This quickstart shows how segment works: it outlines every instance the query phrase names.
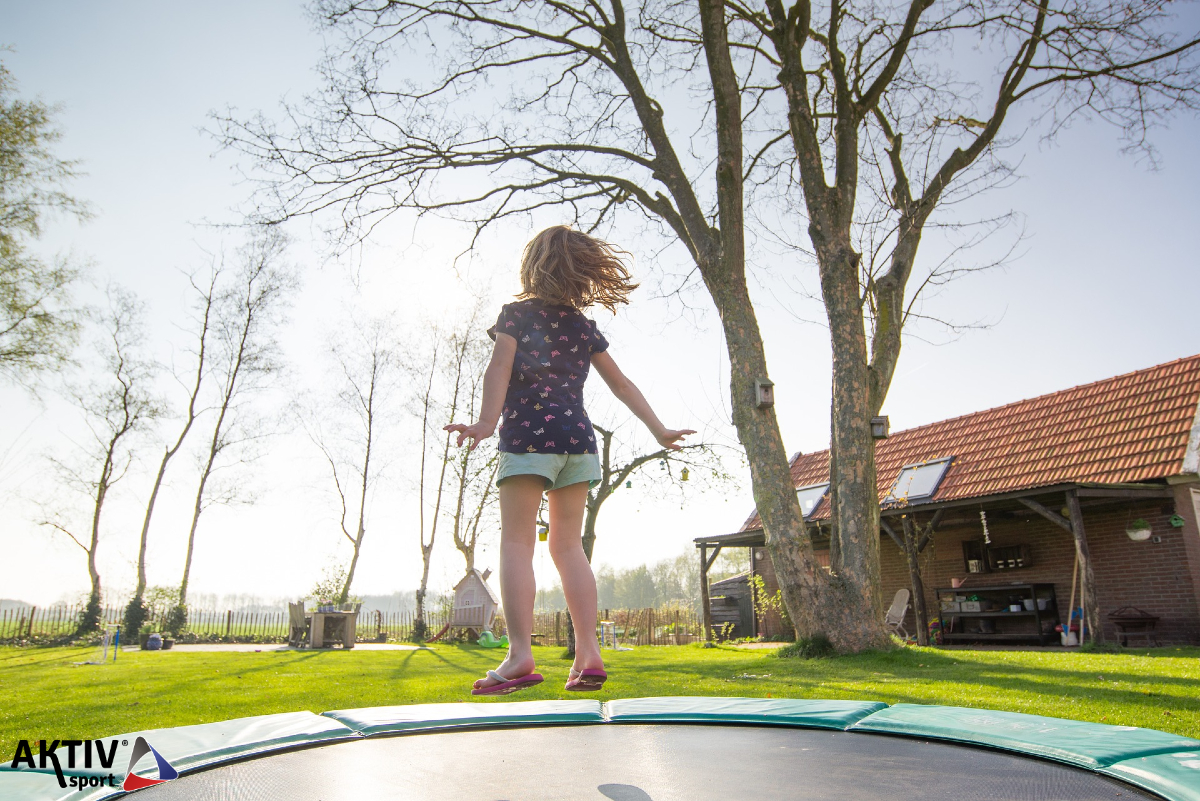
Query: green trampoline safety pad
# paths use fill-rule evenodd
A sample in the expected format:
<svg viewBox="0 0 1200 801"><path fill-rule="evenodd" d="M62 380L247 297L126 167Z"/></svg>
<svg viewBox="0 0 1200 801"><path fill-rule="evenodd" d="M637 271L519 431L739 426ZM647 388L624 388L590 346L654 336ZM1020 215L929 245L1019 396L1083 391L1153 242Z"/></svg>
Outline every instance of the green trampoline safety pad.
<svg viewBox="0 0 1200 801"><path fill-rule="evenodd" d="M1092 770L1098 770L1128 760L1200 748L1200 741L1159 731L1134 727L1116 726L1009 712L932 705L896 704L870 715L850 726L848 730L914 736L996 748L1057 761Z"/></svg>
<svg viewBox="0 0 1200 801"><path fill-rule="evenodd" d="M453 728L603 723L605 719L599 702L591 700L548 700L497 704L464 702L381 707L324 712L324 715L363 735L368 736Z"/></svg>
<svg viewBox="0 0 1200 801"><path fill-rule="evenodd" d="M124 778L137 739L141 737L176 770L182 773L235 760L261 756L276 751L312 744L341 741L361 737L358 733L334 720L308 712L294 712L236 719L214 723L141 731L101 738L105 742L116 739L117 747L111 768L72 769L60 758L65 777L114 775L118 785ZM12 772L5 763L0 768L0 798L37 801L94 801L120 794L119 788L103 787L75 790L60 788L52 768L31 770L24 767ZM152 777L157 775L152 757L142 757L134 771Z"/></svg>
<svg viewBox="0 0 1200 801"><path fill-rule="evenodd" d="M609 701L604 706L606 717L613 722L671 722L742 723L764 725L778 725L843 730L871 714L886 708L886 704L877 702L793 699L681 697L653 697Z"/></svg>
<svg viewBox="0 0 1200 801"><path fill-rule="evenodd" d="M1122 761L1101 769L1096 772L1113 777L1176 801L1200 801L1200 750L1191 750L1143 757Z"/></svg>

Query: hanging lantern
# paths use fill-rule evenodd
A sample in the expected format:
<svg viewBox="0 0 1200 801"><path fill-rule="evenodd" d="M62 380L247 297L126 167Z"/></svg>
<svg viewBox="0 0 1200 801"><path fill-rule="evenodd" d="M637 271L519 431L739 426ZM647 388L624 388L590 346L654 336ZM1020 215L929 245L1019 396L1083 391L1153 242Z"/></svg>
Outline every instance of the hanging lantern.
<svg viewBox="0 0 1200 801"><path fill-rule="evenodd" d="M632 487L632 482L627 480L625 484L626 489L631 489Z"/></svg>
<svg viewBox="0 0 1200 801"><path fill-rule="evenodd" d="M538 539L542 542L546 542L548 538L548 526L544 525L540 525L538 528Z"/></svg>
<svg viewBox="0 0 1200 801"><path fill-rule="evenodd" d="M689 471L687 467L684 467L681 472L681 481L689 481Z"/></svg>

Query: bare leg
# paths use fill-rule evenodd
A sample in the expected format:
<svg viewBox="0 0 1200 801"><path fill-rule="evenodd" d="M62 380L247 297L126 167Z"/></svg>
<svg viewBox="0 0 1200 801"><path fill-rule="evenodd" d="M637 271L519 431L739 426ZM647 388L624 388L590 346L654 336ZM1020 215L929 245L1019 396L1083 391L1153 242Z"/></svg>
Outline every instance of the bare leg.
<svg viewBox="0 0 1200 801"><path fill-rule="evenodd" d="M548 492L549 536L549 549L560 576L566 601L571 614L576 635L576 653L573 669L603 669L603 661L595 635L597 616L597 592L595 578L582 546L582 525L588 489L586 481Z"/></svg>
<svg viewBox="0 0 1200 801"><path fill-rule="evenodd" d="M508 679L516 679L534 672L535 664L531 649L531 638L536 587L532 563L536 540L535 531L536 518L545 484L544 477L533 475L518 475L505 479L499 486L501 517L501 542L499 576L504 615L509 639L509 650L506 659L496 668L496 672ZM499 683L488 677L475 682L475 687L480 688Z"/></svg>

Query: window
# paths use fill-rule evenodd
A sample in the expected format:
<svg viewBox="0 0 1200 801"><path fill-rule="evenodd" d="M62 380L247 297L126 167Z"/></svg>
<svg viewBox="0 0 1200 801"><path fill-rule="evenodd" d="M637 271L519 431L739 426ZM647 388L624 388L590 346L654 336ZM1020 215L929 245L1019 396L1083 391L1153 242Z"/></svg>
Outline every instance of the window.
<svg viewBox="0 0 1200 801"><path fill-rule="evenodd" d="M905 466L900 472L884 503L909 503L931 498L938 488L954 456Z"/></svg>
<svg viewBox="0 0 1200 801"><path fill-rule="evenodd" d="M805 519L809 519L829 489L829 483L821 483L823 484L811 485L797 489L798 499Z"/></svg>

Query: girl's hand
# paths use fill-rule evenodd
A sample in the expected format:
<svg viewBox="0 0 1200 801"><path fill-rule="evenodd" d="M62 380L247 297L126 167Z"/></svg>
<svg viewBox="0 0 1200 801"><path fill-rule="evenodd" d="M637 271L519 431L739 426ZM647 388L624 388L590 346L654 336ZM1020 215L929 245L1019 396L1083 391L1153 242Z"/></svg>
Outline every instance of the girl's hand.
<svg viewBox="0 0 1200 801"><path fill-rule="evenodd" d="M468 450L472 451L476 448L481 440L488 438L494 433L494 427L488 427L478 422L471 425L459 424L452 424L445 426L443 430L458 434L457 442L457 446L461 447L467 438L472 439Z"/></svg>
<svg viewBox="0 0 1200 801"><path fill-rule="evenodd" d="M656 439L660 445L669 450L681 450L683 446L676 442L687 435L697 433L693 430L666 430L657 435Z"/></svg>

